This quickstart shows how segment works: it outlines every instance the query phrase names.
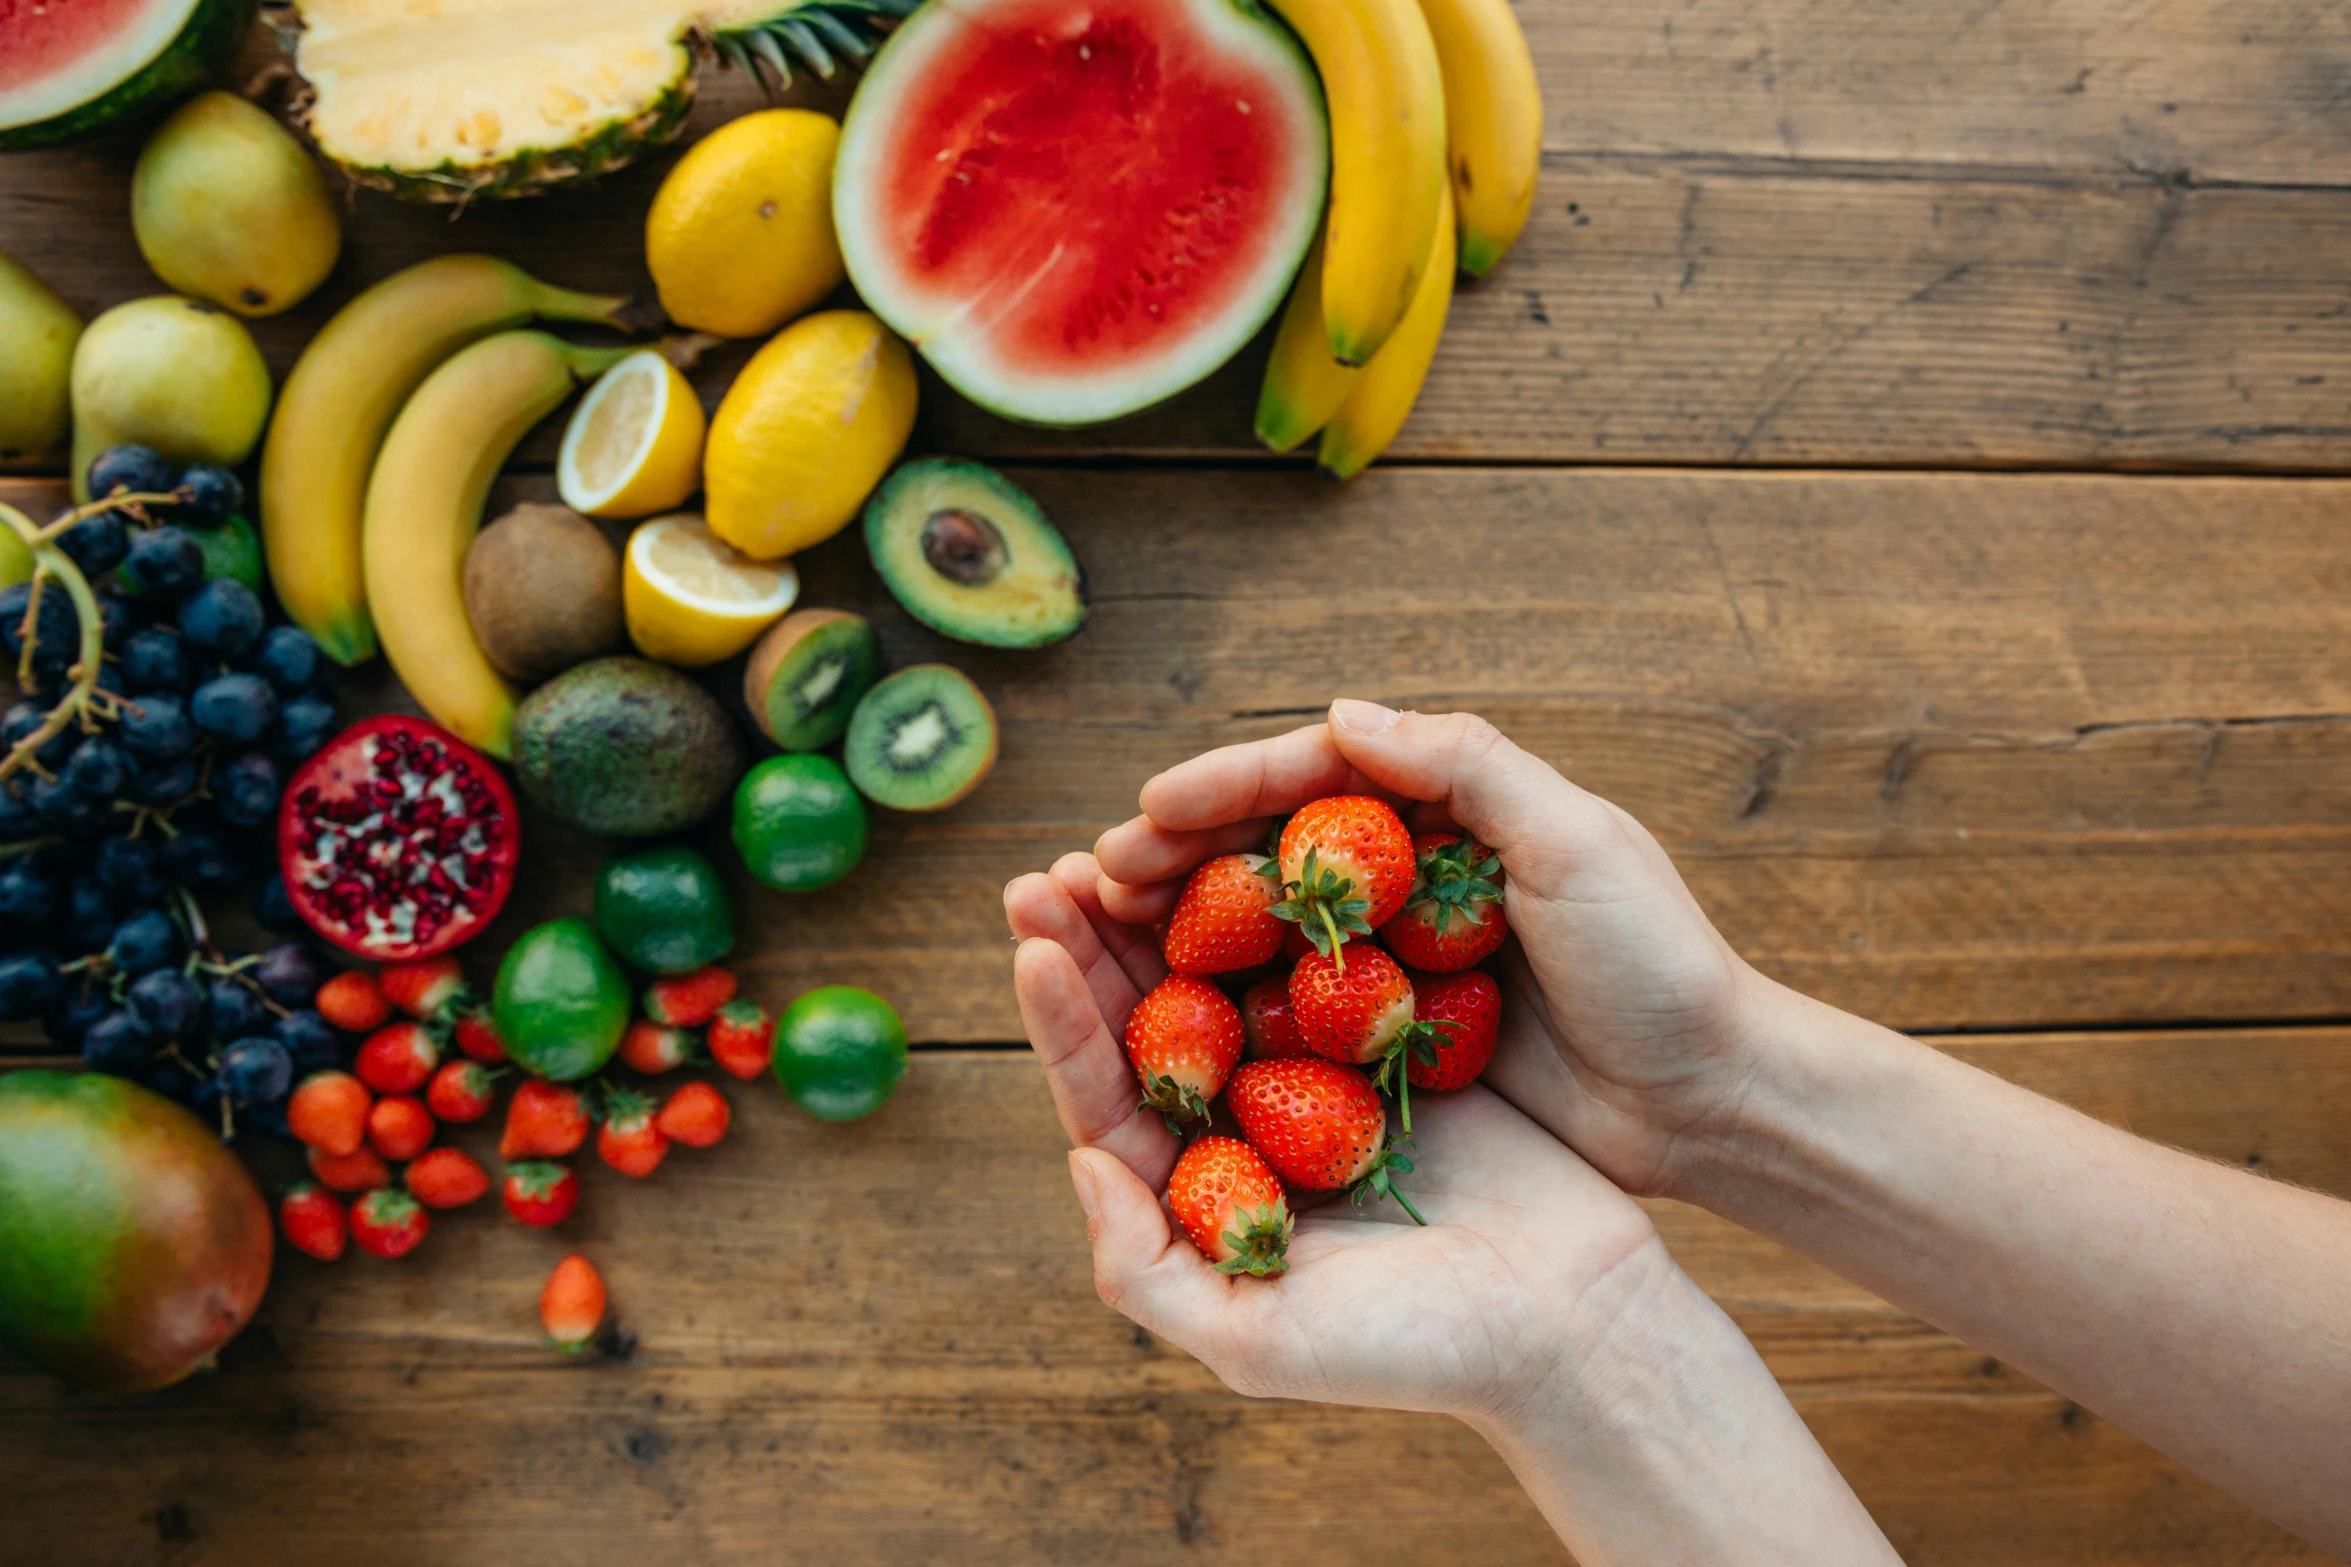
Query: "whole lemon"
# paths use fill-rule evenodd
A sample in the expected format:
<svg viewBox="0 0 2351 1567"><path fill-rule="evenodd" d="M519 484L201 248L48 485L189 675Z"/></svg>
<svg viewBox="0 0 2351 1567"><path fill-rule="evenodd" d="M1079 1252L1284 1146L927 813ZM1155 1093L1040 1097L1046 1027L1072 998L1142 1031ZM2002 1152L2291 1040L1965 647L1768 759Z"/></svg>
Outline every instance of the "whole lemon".
<svg viewBox="0 0 2351 1567"><path fill-rule="evenodd" d="M802 109L774 109L741 116L703 138L675 164L654 198L646 223L647 263L665 312L680 325L724 336L745 337L770 332L816 304L841 283L845 272L832 221L830 188L840 129L835 119Z"/></svg>
<svg viewBox="0 0 2351 1567"><path fill-rule="evenodd" d="M776 335L753 356L731 386L713 418L704 454L705 515L711 531L748 556L763 560L797 552L831 536L851 520L902 449L913 427L917 397L916 375L906 345L866 311L842 310L810 314Z"/></svg>
<svg viewBox="0 0 2351 1567"><path fill-rule="evenodd" d="M158 129L140 154L132 183L134 237L151 268L170 287L250 317L275 315L304 299L326 278L339 256L341 233L338 211L314 159L272 116L234 94L212 90L189 101Z"/></svg>

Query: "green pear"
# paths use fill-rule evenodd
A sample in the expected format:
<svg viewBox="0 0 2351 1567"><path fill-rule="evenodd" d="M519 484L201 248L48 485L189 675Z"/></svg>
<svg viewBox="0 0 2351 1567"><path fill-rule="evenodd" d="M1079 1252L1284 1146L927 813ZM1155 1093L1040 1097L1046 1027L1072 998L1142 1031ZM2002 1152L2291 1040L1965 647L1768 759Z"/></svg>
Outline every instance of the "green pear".
<svg viewBox="0 0 2351 1567"><path fill-rule="evenodd" d="M273 387L268 369L244 324L215 305L164 294L129 302L104 312L85 329L72 359L73 455L72 481L76 500L86 500L86 473L92 457L109 446L135 441L179 462L239 466L263 434Z"/></svg>
<svg viewBox="0 0 2351 1567"><path fill-rule="evenodd" d="M62 449L68 436L70 367L83 324L77 314L36 275L5 253L0 253L0 460L47 454Z"/></svg>
<svg viewBox="0 0 2351 1567"><path fill-rule="evenodd" d="M240 96L211 90L182 105L150 138L137 161L132 188L132 220L138 246L155 274L172 288L251 318L284 311L311 293L330 273L340 252L341 232L337 209L314 159L275 119Z"/></svg>

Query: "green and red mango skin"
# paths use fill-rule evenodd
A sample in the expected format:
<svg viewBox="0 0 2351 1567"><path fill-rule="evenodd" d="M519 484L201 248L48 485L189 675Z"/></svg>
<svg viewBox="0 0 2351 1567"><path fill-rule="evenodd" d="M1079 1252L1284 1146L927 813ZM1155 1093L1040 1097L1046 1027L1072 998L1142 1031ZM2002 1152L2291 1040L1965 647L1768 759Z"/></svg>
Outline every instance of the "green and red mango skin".
<svg viewBox="0 0 2351 1567"><path fill-rule="evenodd" d="M241 1161L191 1112L133 1083L103 1075L21 1071L0 1077L0 1344L78 1385L106 1391L142 1391L168 1386L205 1365L252 1317L269 1281L275 1236L268 1205Z"/></svg>

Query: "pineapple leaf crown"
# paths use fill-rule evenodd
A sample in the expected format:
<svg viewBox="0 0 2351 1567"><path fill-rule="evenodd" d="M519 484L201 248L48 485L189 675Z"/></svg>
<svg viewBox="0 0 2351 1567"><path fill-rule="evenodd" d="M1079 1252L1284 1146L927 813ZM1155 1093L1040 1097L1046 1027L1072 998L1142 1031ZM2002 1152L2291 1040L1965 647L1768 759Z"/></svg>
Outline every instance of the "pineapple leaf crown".
<svg viewBox="0 0 2351 1567"><path fill-rule="evenodd" d="M1475 904L1498 901L1502 895L1496 879L1501 870L1500 859L1484 846L1465 836L1434 848L1420 858L1406 906L1423 915L1433 930L1442 935L1457 916L1472 925L1485 923Z"/></svg>
<svg viewBox="0 0 2351 1567"><path fill-rule="evenodd" d="M771 99L793 84L795 67L825 80L832 81L844 65L862 65L872 54L881 36L912 12L920 0L807 0L744 26L707 34L709 44L721 59L748 72Z"/></svg>

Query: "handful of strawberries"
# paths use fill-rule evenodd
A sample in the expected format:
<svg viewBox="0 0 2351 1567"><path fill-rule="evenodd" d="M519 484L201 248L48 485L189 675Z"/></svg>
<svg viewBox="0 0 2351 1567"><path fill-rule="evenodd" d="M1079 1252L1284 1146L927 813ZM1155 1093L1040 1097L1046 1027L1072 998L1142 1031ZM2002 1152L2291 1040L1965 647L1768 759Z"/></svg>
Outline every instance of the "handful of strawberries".
<svg viewBox="0 0 2351 1567"><path fill-rule="evenodd" d="M1142 1086L1144 1107L1159 1110L1178 1133L1208 1122L1220 1094L1242 1137L1202 1136L1185 1150L1169 1179L1168 1202L1194 1243L1221 1271L1266 1276L1283 1272L1293 1223L1285 1189L1394 1197L1417 1222L1424 1222L1392 1177L1409 1171L1410 1092L1458 1089L1477 1079L1494 1053L1500 1022L1500 987L1477 968L1506 938L1498 858L1473 839L1451 830L1413 837L1393 808L1372 796L1333 796L1306 804L1281 827L1272 856L1226 855L1203 864L1188 879L1164 932L1167 978L1140 1001L1125 1025L1125 1046ZM1237 1004L1211 976L1238 978L1277 962L1290 966L1249 983ZM1395 1100L1399 1133L1389 1134L1387 1098Z"/></svg>

